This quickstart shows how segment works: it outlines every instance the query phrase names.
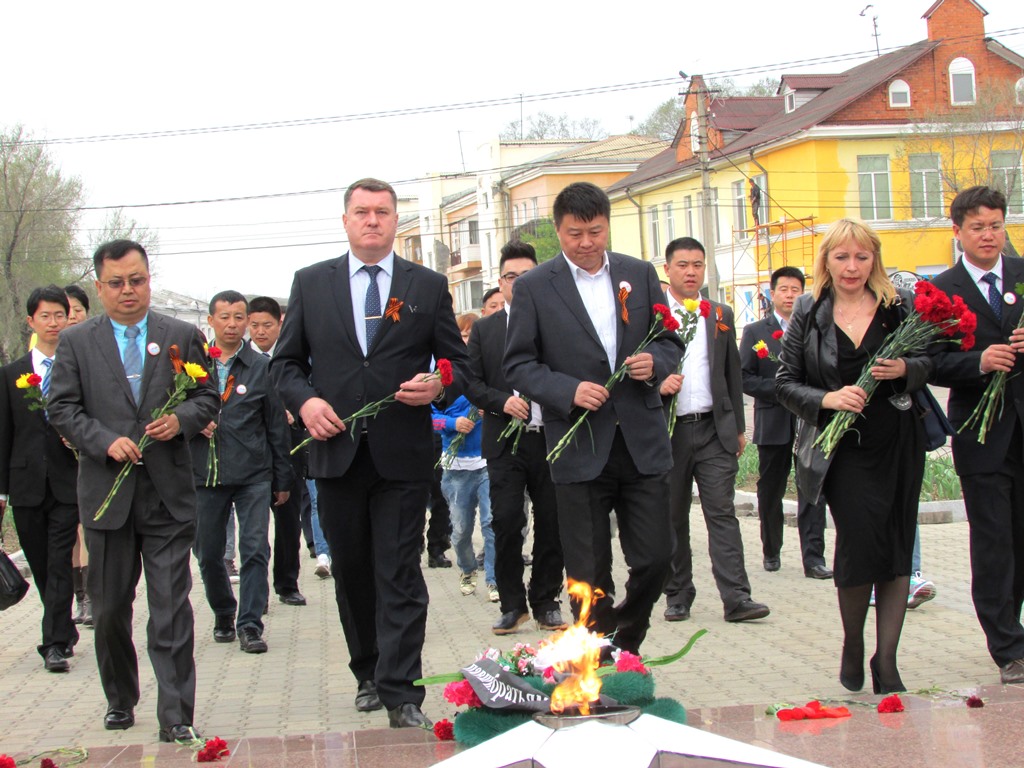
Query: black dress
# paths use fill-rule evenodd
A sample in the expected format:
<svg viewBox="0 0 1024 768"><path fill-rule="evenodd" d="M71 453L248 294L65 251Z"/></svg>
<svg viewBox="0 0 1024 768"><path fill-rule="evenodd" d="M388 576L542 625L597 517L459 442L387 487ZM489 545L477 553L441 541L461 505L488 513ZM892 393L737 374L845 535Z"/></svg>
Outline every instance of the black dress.
<svg viewBox="0 0 1024 768"><path fill-rule="evenodd" d="M836 526L834 581L838 587L853 587L910 575L925 454L923 431L912 410L900 411L888 400L896 392L891 381L881 381L861 415L840 441L826 475L823 490ZM865 364L874 358L891 328L887 328L887 311L878 310L858 347L836 324L839 375L844 386L855 384Z"/></svg>

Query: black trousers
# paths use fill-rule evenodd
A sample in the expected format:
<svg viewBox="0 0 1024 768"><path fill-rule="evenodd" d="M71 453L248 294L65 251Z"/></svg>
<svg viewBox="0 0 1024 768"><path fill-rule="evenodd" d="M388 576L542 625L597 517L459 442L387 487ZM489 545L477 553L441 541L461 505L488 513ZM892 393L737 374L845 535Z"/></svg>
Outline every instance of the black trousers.
<svg viewBox="0 0 1024 768"><path fill-rule="evenodd" d="M961 481L969 526L972 578L972 597L979 621L986 636L989 652L996 664L1002 666L1014 660L1024 658L1024 628L1019 620L1024 602L1024 466L1021 430L1017 427L1007 456L995 472L962 476Z"/></svg>
<svg viewBox="0 0 1024 768"><path fill-rule="evenodd" d="M670 563L672 538L668 514L668 475L643 475L636 468L621 433L617 430L607 464L593 481L556 485L559 528L568 579L585 582L604 591L591 613L594 630L609 637L613 634L615 645L637 654L649 628L652 608L659 598ZM615 586L612 577L612 556L610 514L615 509L620 542L629 571L624 600L614 606ZM572 599L573 616L579 617L579 603Z"/></svg>
<svg viewBox="0 0 1024 768"><path fill-rule="evenodd" d="M350 657L349 666L357 681L374 680L382 703L390 710L407 703L422 704L426 689L411 683L422 675L421 657L427 617L428 593L419 563L429 482L405 482L383 479L376 469L364 435L350 468L342 478L317 479L319 519L331 552L338 609Z"/></svg>
<svg viewBox="0 0 1024 768"><path fill-rule="evenodd" d="M693 481L697 483L701 506L707 528L712 571L726 614L752 595L745 568L742 538L735 511L734 501L738 459L721 444L712 417L695 422L677 422L672 439L673 467L670 473L671 522L675 532L675 549L672 559L672 572L664 587L668 604L691 607L696 595L693 579L693 560L689 534Z"/></svg>
<svg viewBox="0 0 1024 768"><path fill-rule="evenodd" d="M443 470L437 462L442 457L442 447L441 438L438 433L434 433L434 452L435 466L429 490L429 506L430 510L429 523L426 529L426 548L428 553L436 556L444 553L450 548L452 531L449 506L441 488Z"/></svg>
<svg viewBox="0 0 1024 768"><path fill-rule="evenodd" d="M758 445L759 477L757 484L757 496L763 557L778 559L783 542L784 521L783 500L793 460L793 442L781 445ZM797 518L803 565L805 571L816 565L825 565L824 552L825 502L823 498L813 504L806 501L798 489L798 514Z"/></svg>
<svg viewBox="0 0 1024 768"><path fill-rule="evenodd" d="M43 607L42 642L37 648L43 657L51 646L74 648L80 636L72 620L73 587L72 578L72 551L76 541L79 518L77 505L60 503L53 495L47 480L44 501L38 506L30 507L18 506L13 508L14 524Z"/></svg>
<svg viewBox="0 0 1024 768"><path fill-rule="evenodd" d="M271 508L273 513L275 533L274 537L272 575L275 594L280 594L298 591L298 580L300 567L301 527L301 515L304 495L307 491L300 471L302 463L300 458L298 464L293 460L293 467L296 471L296 477L289 489L290 493L288 501L279 506L273 506L271 498Z"/></svg>
<svg viewBox="0 0 1024 768"><path fill-rule="evenodd" d="M547 451L543 432L524 432L521 436L517 452L512 454L512 441L507 441L502 454L487 461L493 530L495 538L495 579L501 599L501 613L527 611L527 602L535 615L558 608L563 581L563 561L557 513L556 492L545 457ZM523 582L524 566L522 557L523 529L526 523L525 495L527 491L532 502L534 522L533 564L528 592Z"/></svg>

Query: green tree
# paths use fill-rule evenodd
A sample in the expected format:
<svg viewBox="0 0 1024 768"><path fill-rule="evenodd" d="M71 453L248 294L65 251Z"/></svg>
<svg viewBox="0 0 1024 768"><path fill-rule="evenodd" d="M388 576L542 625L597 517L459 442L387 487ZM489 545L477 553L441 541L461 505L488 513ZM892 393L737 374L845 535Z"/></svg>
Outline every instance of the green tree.
<svg viewBox="0 0 1024 768"><path fill-rule="evenodd" d="M552 259L562 251L558 240L553 220L545 218L546 219L536 219L526 223L515 229L512 234L512 239L519 239L534 246L539 263Z"/></svg>
<svg viewBox="0 0 1024 768"><path fill-rule="evenodd" d="M82 185L77 177L64 177L43 144L33 142L21 125L0 132L0 291L0 362L6 364L24 353L29 335L25 322L27 296L34 287L51 283L61 285L78 280L88 272L88 261L83 258L75 239L82 202Z"/></svg>

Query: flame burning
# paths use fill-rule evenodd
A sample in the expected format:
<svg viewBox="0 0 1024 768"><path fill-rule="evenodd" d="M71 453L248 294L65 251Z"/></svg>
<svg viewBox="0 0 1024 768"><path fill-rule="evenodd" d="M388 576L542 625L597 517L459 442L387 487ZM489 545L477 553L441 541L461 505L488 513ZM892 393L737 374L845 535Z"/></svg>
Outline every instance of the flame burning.
<svg viewBox="0 0 1024 768"><path fill-rule="evenodd" d="M555 635L551 641L545 644L547 653L551 653L554 659L552 666L558 672L569 676L556 687L551 696L551 712L558 713L575 706L584 716L590 714L590 704L599 700L601 680L597 675L601 648L609 643L601 636L588 630L587 625L592 606L605 595L601 589L594 589L588 584L568 579L568 593L580 602L580 618L572 627Z"/></svg>

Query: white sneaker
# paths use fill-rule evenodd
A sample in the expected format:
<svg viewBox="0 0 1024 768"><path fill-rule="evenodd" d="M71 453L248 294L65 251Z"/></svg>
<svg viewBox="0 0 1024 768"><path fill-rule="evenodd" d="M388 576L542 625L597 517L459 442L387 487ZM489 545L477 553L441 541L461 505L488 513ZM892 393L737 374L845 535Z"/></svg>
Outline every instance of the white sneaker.
<svg viewBox="0 0 1024 768"><path fill-rule="evenodd" d="M317 563L314 572L319 578L324 579L331 577L331 561L330 557L324 554L317 555Z"/></svg>
<svg viewBox="0 0 1024 768"><path fill-rule="evenodd" d="M924 579L919 572L915 572L910 579L907 608L910 610L917 608L924 603L933 599L937 593L937 589L933 583Z"/></svg>
<svg viewBox="0 0 1024 768"><path fill-rule="evenodd" d="M495 584L487 584L488 598L489 602L496 603L500 601L500 596L497 588Z"/></svg>
<svg viewBox="0 0 1024 768"><path fill-rule="evenodd" d="M476 588L475 571L468 574L464 573L460 575L460 591L463 596L468 596L473 594Z"/></svg>

